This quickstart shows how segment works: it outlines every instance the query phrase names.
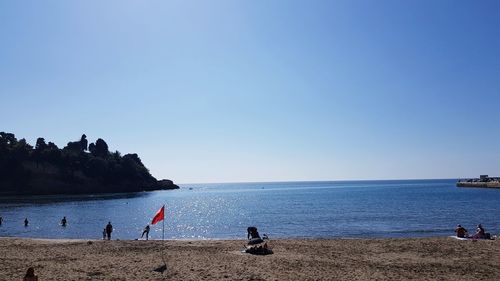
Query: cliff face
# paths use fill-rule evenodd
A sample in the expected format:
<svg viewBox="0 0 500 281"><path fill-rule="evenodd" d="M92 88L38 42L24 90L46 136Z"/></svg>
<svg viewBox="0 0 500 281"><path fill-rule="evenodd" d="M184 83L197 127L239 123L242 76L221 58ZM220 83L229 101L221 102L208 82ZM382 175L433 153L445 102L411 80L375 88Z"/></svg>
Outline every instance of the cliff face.
<svg viewBox="0 0 500 281"><path fill-rule="evenodd" d="M56 194L84 194L107 193L137 192L144 191L178 189L179 187L169 180L162 180L158 181L154 178L146 179L129 179L125 178L112 180L107 180L89 177L82 170L76 170L69 174L63 169L49 164L26 162L23 164L27 176L20 180L8 180L2 179L0 182L0 194L7 195L20 195L35 194L39 195Z"/></svg>
<svg viewBox="0 0 500 281"><path fill-rule="evenodd" d="M88 146L85 134L78 142L69 142L66 147L60 149L52 143L46 144L44 138L39 138L34 148L23 139L18 141L13 134L0 132L0 194L67 194L131 192L146 191L162 189L175 189L179 187L169 180L157 181L149 172L140 159L137 154L127 154L123 156L118 152L110 153L104 140L100 139Z"/></svg>

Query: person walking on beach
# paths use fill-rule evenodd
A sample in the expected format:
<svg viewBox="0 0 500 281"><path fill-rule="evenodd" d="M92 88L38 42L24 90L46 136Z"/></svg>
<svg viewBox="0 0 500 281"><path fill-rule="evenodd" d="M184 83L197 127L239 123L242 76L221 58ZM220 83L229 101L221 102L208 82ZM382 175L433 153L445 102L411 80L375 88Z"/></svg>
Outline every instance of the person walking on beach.
<svg viewBox="0 0 500 281"><path fill-rule="evenodd" d="M102 239L105 240L106 238L106 228L104 228L102 233L103 237Z"/></svg>
<svg viewBox="0 0 500 281"><path fill-rule="evenodd" d="M66 226L67 222L65 215L61 221L61 225L64 227Z"/></svg>
<svg viewBox="0 0 500 281"><path fill-rule="evenodd" d="M142 234L141 237L142 239L145 233L146 235L146 240L148 240L148 237L150 229L149 223L144 229Z"/></svg>
<svg viewBox="0 0 500 281"><path fill-rule="evenodd" d="M29 223L27 218L25 218L24 222L24 226L27 227Z"/></svg>
<svg viewBox="0 0 500 281"><path fill-rule="evenodd" d="M113 230L113 225L112 227L111 222L108 222L108 223L105 229L107 238L107 240L110 240L111 238L111 234Z"/></svg>

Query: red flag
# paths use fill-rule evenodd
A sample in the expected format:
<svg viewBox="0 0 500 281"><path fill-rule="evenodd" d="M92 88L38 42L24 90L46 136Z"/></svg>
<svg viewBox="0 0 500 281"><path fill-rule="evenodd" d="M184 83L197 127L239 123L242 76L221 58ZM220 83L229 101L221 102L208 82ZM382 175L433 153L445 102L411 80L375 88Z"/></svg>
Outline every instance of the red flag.
<svg viewBox="0 0 500 281"><path fill-rule="evenodd" d="M162 207L155 215L152 220L151 224L153 225L159 222L160 221L164 220L164 207L166 206L162 206Z"/></svg>

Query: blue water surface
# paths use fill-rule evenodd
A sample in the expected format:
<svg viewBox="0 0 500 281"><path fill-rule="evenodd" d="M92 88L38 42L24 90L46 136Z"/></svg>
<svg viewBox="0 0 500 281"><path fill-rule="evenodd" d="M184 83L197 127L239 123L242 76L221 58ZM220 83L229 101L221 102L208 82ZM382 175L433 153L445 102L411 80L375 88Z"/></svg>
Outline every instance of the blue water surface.
<svg viewBox="0 0 500 281"><path fill-rule="evenodd" d="M162 205L166 204L165 239L231 239L246 238L246 227L257 226L261 234L266 233L272 238L325 238L346 237L357 238L380 237L420 237L452 235L454 227L459 223L473 232L476 224L481 223L491 234L500 234L500 189L455 188L455 180L395 180L389 181L286 182L262 183L186 184L178 190L90 196L38 196L18 198L0 198L0 215L4 220L0 228L0 236L34 237L41 238L102 238L102 231L109 220L114 226L113 239L135 239L139 237L144 227ZM162 222L151 227L152 239L162 239ZM67 216L68 224L65 228L58 224L63 216ZM28 228L22 223L26 217L30 222Z"/></svg>

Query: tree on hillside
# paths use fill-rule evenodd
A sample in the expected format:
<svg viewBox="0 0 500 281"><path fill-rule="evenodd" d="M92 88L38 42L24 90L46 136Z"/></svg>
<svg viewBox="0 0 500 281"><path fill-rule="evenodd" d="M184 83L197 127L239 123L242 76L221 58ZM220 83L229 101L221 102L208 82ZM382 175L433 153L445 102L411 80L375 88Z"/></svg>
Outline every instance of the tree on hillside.
<svg viewBox="0 0 500 281"><path fill-rule="evenodd" d="M43 159L43 151L47 149L47 144L45 143L45 139L41 137L38 137L36 143L35 148L33 154L32 153L35 162L38 168Z"/></svg>
<svg viewBox="0 0 500 281"><path fill-rule="evenodd" d="M16 139L14 134L10 133L2 132L0 132L0 158L6 158L9 151L12 151L13 147L17 144L17 139Z"/></svg>
<svg viewBox="0 0 500 281"><path fill-rule="evenodd" d="M23 138L24 139L20 139L13 147L14 157L20 161L23 161L28 160L29 157L31 152L33 149L33 147L27 143L27 141Z"/></svg>
<svg viewBox="0 0 500 281"><path fill-rule="evenodd" d="M4 143L7 146L12 146L16 144L17 142L17 140L14 134L10 133L2 132L0 132L0 143Z"/></svg>
<svg viewBox="0 0 500 281"><path fill-rule="evenodd" d="M96 157L92 157L86 164L84 167L84 171L86 175L92 178L98 178L100 179L104 177L107 173L107 169L108 167L107 163L104 159Z"/></svg>
<svg viewBox="0 0 500 281"><path fill-rule="evenodd" d="M135 154L127 154L123 156L123 163L122 165L125 173L129 177L134 179L138 179L142 180L149 181L153 178L149 171L143 164L138 155L134 153Z"/></svg>
<svg viewBox="0 0 500 281"><path fill-rule="evenodd" d="M104 158L108 156L109 152L107 143L102 139L100 138L96 141L93 155L97 157L102 157Z"/></svg>
<svg viewBox="0 0 500 281"><path fill-rule="evenodd" d="M85 134L83 134L80 140L75 142L68 142L67 146L64 149L75 152L83 152L87 150L87 146L88 142Z"/></svg>
<svg viewBox="0 0 500 281"><path fill-rule="evenodd" d="M48 145L48 149L55 150L59 149L56 144L52 143L54 142L49 142Z"/></svg>
<svg viewBox="0 0 500 281"><path fill-rule="evenodd" d="M47 148L47 149L42 152L42 158L43 160L56 166L60 165L63 161L62 160L62 154L60 149L54 143L50 142L49 141Z"/></svg>
<svg viewBox="0 0 500 281"><path fill-rule="evenodd" d="M37 138L34 148L23 139L17 140L15 134L0 132L0 192L7 192L24 194L51 193L118 192L148 190L165 187L167 185L156 185L157 181L149 172L136 153L123 155L118 151L111 153L106 142L100 138L93 143L88 144L87 138L84 133L78 141L70 142L63 149L59 149L54 143L48 142L42 137ZM88 149L89 153L84 153Z"/></svg>
<svg viewBox="0 0 500 281"><path fill-rule="evenodd" d="M121 153L119 151L115 151L116 152L112 153L112 157L116 160L114 161L120 161L122 158Z"/></svg>
<svg viewBox="0 0 500 281"><path fill-rule="evenodd" d="M0 179L6 182L16 183L19 188L23 188L28 180L30 175L29 171L24 168L23 162L28 160L33 147L27 143L25 139L17 140L14 134L2 132L0 132ZM2 189L0 183L0 190Z"/></svg>
<svg viewBox="0 0 500 281"><path fill-rule="evenodd" d="M47 145L44 138L41 137L37 138L37 139L35 147L35 150L39 151L43 151L43 150L47 149Z"/></svg>
<svg viewBox="0 0 500 281"><path fill-rule="evenodd" d="M88 149L91 154L95 156L95 145L94 143L90 143L88 146Z"/></svg>

